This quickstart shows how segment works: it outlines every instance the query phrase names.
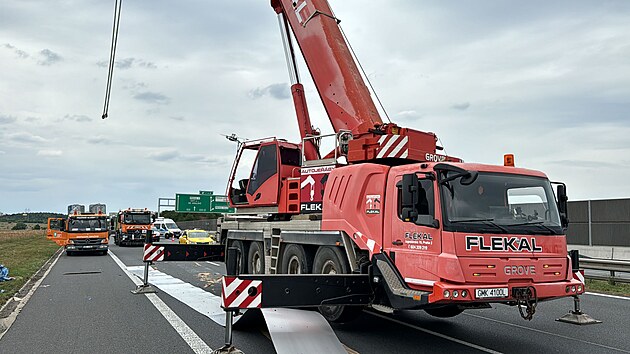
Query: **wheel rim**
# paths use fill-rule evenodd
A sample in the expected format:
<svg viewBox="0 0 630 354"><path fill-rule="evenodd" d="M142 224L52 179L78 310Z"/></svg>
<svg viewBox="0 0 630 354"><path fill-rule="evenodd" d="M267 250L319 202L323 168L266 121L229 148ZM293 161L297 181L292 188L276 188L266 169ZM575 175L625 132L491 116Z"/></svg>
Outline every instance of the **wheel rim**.
<svg viewBox="0 0 630 354"><path fill-rule="evenodd" d="M288 266L287 273L290 274L302 274L301 270L302 270L300 259L295 255L291 256L288 262Z"/></svg>
<svg viewBox="0 0 630 354"><path fill-rule="evenodd" d="M324 264L322 268L321 274L337 274L336 264L331 260L327 260Z"/></svg>
<svg viewBox="0 0 630 354"><path fill-rule="evenodd" d="M253 254L252 261L252 269L254 274L262 274L261 269L262 267L260 254L257 252Z"/></svg>

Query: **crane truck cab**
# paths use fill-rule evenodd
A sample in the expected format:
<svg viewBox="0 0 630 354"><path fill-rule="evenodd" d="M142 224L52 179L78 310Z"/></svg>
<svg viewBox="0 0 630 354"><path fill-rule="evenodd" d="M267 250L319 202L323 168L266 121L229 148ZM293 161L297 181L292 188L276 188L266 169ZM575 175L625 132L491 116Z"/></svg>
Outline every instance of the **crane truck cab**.
<svg viewBox="0 0 630 354"><path fill-rule="evenodd" d="M77 210L65 218L48 218L47 239L53 241L64 248L68 256L81 252L94 252L103 255L107 254L108 250L108 241L109 225L108 216L99 212L96 214L80 214Z"/></svg>

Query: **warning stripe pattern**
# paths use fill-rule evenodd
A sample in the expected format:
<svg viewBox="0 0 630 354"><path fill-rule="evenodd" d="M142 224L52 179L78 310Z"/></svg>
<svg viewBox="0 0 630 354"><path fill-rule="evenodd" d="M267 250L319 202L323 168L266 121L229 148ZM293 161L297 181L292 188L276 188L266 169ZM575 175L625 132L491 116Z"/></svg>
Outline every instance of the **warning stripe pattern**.
<svg viewBox="0 0 630 354"><path fill-rule="evenodd" d="M164 257L164 247L162 246L155 246L151 244L145 244L144 247L144 254L143 261L163 261Z"/></svg>
<svg viewBox="0 0 630 354"><path fill-rule="evenodd" d="M262 296L262 280L244 280L237 277L229 276L224 276L222 279L222 308L237 308L241 309L254 308L261 308ZM255 290L249 290L255 287Z"/></svg>
<svg viewBox="0 0 630 354"><path fill-rule="evenodd" d="M369 238L365 235L360 232L357 231L355 234L355 240L357 235L361 241L367 246L369 250L371 255L375 253L380 253L382 248L380 244L374 240Z"/></svg>
<svg viewBox="0 0 630 354"><path fill-rule="evenodd" d="M408 137L399 135L384 135L379 138L378 142L380 146L377 158L407 158L409 153L408 144Z"/></svg>
<svg viewBox="0 0 630 354"><path fill-rule="evenodd" d="M584 270L576 270L578 271L574 271L573 278L577 280L583 284L585 283Z"/></svg>

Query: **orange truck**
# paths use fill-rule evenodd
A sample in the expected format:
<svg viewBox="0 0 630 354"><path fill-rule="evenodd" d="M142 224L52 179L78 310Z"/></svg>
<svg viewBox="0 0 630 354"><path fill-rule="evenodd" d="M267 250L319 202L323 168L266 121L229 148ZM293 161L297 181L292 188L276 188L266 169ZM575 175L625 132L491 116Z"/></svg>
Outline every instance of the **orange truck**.
<svg viewBox="0 0 630 354"><path fill-rule="evenodd" d="M147 233L152 233L151 226L155 218L152 212L146 208L142 209L138 208L129 208L125 210L120 210L116 216L112 218L111 222L113 229L115 232L114 240L115 244L120 246L129 245L140 245L144 244ZM152 234L152 242L156 242L159 241L159 236L157 233L154 237Z"/></svg>
<svg viewBox="0 0 630 354"><path fill-rule="evenodd" d="M52 240L60 246L63 246L68 256L81 252L89 252L106 255L108 251L108 226L109 224L107 215L100 212L93 214L83 214L76 209L65 218L48 218L47 239Z"/></svg>

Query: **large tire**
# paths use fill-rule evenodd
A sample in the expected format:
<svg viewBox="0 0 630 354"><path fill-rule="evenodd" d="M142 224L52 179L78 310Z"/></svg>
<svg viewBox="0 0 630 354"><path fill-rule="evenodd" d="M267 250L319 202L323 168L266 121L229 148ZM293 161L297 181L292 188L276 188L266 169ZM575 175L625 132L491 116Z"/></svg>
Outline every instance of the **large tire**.
<svg viewBox="0 0 630 354"><path fill-rule="evenodd" d="M248 274L265 274L265 256L262 242L255 241L250 243L247 259L247 269Z"/></svg>
<svg viewBox="0 0 630 354"><path fill-rule="evenodd" d="M350 273L350 268L340 247L333 247L323 246L318 249L315 258L313 268L313 273L318 274L346 274ZM364 308L364 306L352 306L337 305L333 306L320 306L319 311L329 322L342 323L351 321L358 317Z"/></svg>
<svg viewBox="0 0 630 354"><path fill-rule="evenodd" d="M311 262L308 258L303 246L296 244L290 244L286 246L283 252L282 258L281 269L281 274L310 274L312 267Z"/></svg>
<svg viewBox="0 0 630 354"><path fill-rule="evenodd" d="M456 305L448 305L440 307L427 309L423 310L430 315L435 317L442 318L447 318L456 316L462 313L464 310L460 308Z"/></svg>
<svg viewBox="0 0 630 354"><path fill-rule="evenodd" d="M246 259L247 256L246 249L243 242L240 240L234 240L230 242L230 247L232 247L236 248L240 250L240 261L238 265L237 264L238 273L241 274L246 274L247 270L247 263Z"/></svg>

